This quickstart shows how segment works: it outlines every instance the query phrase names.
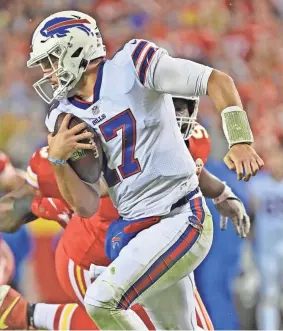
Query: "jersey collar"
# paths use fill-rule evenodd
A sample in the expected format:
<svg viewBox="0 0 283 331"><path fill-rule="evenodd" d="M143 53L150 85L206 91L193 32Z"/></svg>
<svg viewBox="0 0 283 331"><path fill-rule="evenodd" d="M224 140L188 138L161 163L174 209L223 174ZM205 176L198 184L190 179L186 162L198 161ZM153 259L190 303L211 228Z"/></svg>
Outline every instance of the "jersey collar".
<svg viewBox="0 0 283 331"><path fill-rule="evenodd" d="M68 101L76 107L82 109L86 110L87 109L93 104L97 102L100 98L100 94L101 86L102 82L103 72L105 61L102 61L99 65L97 77L96 82L94 86L94 90L93 94L94 96L93 101L84 101L77 97L74 97L68 98Z"/></svg>

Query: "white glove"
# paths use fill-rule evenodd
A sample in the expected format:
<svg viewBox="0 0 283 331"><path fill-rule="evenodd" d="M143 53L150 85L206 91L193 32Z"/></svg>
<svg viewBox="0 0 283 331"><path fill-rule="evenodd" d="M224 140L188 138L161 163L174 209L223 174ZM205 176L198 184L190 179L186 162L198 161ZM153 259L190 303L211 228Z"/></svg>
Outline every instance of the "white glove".
<svg viewBox="0 0 283 331"><path fill-rule="evenodd" d="M245 208L241 200L234 194L229 186L225 185L224 191L222 193L219 197L213 200L216 208L219 212L221 216L220 219L220 229L224 231L227 227L228 218L230 218L234 226L236 233L243 238L247 236L250 230L250 219L246 212Z"/></svg>

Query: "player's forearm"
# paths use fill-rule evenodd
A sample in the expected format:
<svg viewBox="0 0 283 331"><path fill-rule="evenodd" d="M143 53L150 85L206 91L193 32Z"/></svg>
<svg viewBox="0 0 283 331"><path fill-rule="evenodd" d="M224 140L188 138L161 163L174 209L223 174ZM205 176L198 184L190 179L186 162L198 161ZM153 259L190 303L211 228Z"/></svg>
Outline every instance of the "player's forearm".
<svg viewBox="0 0 283 331"><path fill-rule="evenodd" d="M14 232L18 230L20 226L24 224L37 218L33 214L31 210L31 204L33 200L34 196L30 194L29 196L21 197L5 196L0 199L0 232Z"/></svg>
<svg viewBox="0 0 283 331"><path fill-rule="evenodd" d="M203 194L206 198L215 199L219 197L221 195L225 188L225 184L220 180L209 172L209 171L204 168L201 173L199 178L199 182L200 188Z"/></svg>
<svg viewBox="0 0 283 331"><path fill-rule="evenodd" d="M74 171L68 164L62 165L56 165L52 163L52 167L54 171L56 179L57 184L61 193L63 197L69 204L73 209L76 212L82 217L90 217L97 211L100 198L96 191L83 182L77 175Z"/></svg>
<svg viewBox="0 0 283 331"><path fill-rule="evenodd" d="M239 94L232 78L228 75L220 71L214 69L210 75L207 88L208 94L214 103L217 109L221 112L226 108L232 106L238 106L242 108L242 103Z"/></svg>

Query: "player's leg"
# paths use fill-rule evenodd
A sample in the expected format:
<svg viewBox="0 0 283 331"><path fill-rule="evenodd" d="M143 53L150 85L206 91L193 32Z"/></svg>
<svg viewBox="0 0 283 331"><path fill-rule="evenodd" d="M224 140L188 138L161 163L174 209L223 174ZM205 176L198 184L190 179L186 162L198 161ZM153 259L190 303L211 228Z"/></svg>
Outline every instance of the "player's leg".
<svg viewBox="0 0 283 331"><path fill-rule="evenodd" d="M69 304L63 304L59 305L53 304L46 304L40 303L34 305L34 310L28 313L29 320L31 325L38 329L57 330L99 330L95 323L90 319L84 308L75 303Z"/></svg>
<svg viewBox="0 0 283 331"><path fill-rule="evenodd" d="M61 286L65 292L69 297L71 302L74 302L83 305L83 299L85 295L87 288L91 282L89 271L82 268L71 259L66 252L64 248L64 244L62 238L61 238L56 249L55 260L56 273L59 280Z"/></svg>
<svg viewBox="0 0 283 331"><path fill-rule="evenodd" d="M191 324L192 330L197 328L205 330L214 330L213 326L205 307L197 290L194 279L193 272L190 275L166 289L166 291L159 292L146 300L146 310L152 321L157 329L172 329L177 328L175 324L179 324L179 328L185 329L184 328Z"/></svg>
<svg viewBox="0 0 283 331"><path fill-rule="evenodd" d="M0 288L0 329L17 329L22 330L30 328L30 327L38 329L55 330L99 330L95 324L89 317L84 308L83 308L77 304L43 304L45 303L32 304L28 303L20 294L9 286L3 284Z"/></svg>
<svg viewBox="0 0 283 331"><path fill-rule="evenodd" d="M206 255L211 245L213 228L211 216L202 197L191 200L188 204L174 210L157 224L139 233L127 246L123 248L118 257L97 279L88 289L85 298L86 307L90 315L102 329L115 329L123 327L125 329L145 329L144 323L127 309L138 297L140 302L146 302L147 298L158 292L166 289L193 271ZM188 329L192 326L188 325Z"/></svg>
<svg viewBox="0 0 283 331"><path fill-rule="evenodd" d="M30 309L28 313L28 319L33 326L38 329L61 330L99 330L95 324L89 317L82 304L87 287L90 283L89 271L83 269L68 257L60 240L56 250L55 263L56 261L56 272L61 285L63 289L70 298L70 302L75 302L70 304L48 304L40 303L33 305L33 309Z"/></svg>
<svg viewBox="0 0 283 331"><path fill-rule="evenodd" d="M191 281L193 285L194 302L195 306L197 322L198 329L207 330L215 330L211 320L206 308L202 300L195 283L194 275L195 274L191 273L186 281ZM141 305L136 304L131 307L141 318L145 323L150 330L154 330L158 323L155 320L155 327L153 324L149 316L151 315L149 309L153 310L153 306L147 307L147 312L143 309ZM92 264L90 269L91 271L91 277L96 278L108 267L102 266L97 266ZM184 316L186 316L189 312L184 309ZM189 296L187 295L187 301ZM191 306L190 304L189 308L190 310ZM159 300L158 303L159 305Z"/></svg>
<svg viewBox="0 0 283 331"><path fill-rule="evenodd" d="M88 271L81 268L68 258L64 250L62 245L59 244L56 251L56 270L62 287L70 297L70 302L77 302L70 304L46 304L44 303L30 304L17 292L7 287L0 287L0 296L1 300L0 311L4 311L14 303L12 311L8 314L6 322L7 326L11 329L17 328L22 329L26 328L26 323L38 329L61 330L99 330L95 324L87 314L82 304L87 285L91 283L88 275ZM78 303L82 305L80 307Z"/></svg>
<svg viewBox="0 0 283 331"><path fill-rule="evenodd" d="M194 295L194 285L190 276L186 276L186 277L169 287L165 291L161 291L147 298L143 303L146 310L156 328L161 330L180 329L189 329L197 329L196 309Z"/></svg>
<svg viewBox="0 0 283 331"><path fill-rule="evenodd" d="M198 327L204 330L214 330L214 327L209 315L203 302L195 284L194 285L194 294L196 309L197 323Z"/></svg>
<svg viewBox="0 0 283 331"><path fill-rule="evenodd" d="M94 278L92 274L89 271L82 268L69 257L64 248L64 242L62 237L56 249L56 254L55 259L57 276L63 289L70 298L70 301L81 305L73 311L70 308L66 310L65 305L60 305L61 308L58 309L53 317L53 321L51 321L54 329L63 322L61 321L66 320L66 314L69 314L69 318L70 330L82 329L83 330L96 330L98 329L96 325L86 312L83 305L83 301L87 288L91 283ZM136 305L133 308L138 315L142 319L149 329L154 330L154 327L144 310L141 306ZM47 308L46 306L42 307L42 311ZM37 310L36 313L40 314L41 310ZM51 310L53 308L49 305Z"/></svg>
<svg viewBox="0 0 283 331"><path fill-rule="evenodd" d="M277 256L274 250L271 250L271 254L265 253L259 257L259 270L261 279L260 294L260 299L257 308L256 316L258 329L263 330L278 330L280 326L280 289L281 291L279 277L281 267Z"/></svg>

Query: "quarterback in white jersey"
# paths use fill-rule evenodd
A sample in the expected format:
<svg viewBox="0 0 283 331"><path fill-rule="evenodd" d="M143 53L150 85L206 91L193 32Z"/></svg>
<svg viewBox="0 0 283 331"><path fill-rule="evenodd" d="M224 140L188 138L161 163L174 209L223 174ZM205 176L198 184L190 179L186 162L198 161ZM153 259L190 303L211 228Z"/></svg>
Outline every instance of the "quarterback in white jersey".
<svg viewBox="0 0 283 331"><path fill-rule="evenodd" d="M145 329L145 325L129 307L136 301L148 306L151 296L164 300L164 289L173 286L176 292L182 288L183 278L196 268L208 252L212 241L212 220L198 186L195 165L184 143L176 122L171 95L199 96L208 93L221 113L224 131L230 147L225 161L230 168L236 170L239 178L247 180L264 164L250 145L253 139L247 118L232 79L228 76L211 68L189 61L170 57L166 51L145 40L133 40L125 44L111 60L105 61L105 48L95 20L86 14L73 11L65 11L49 16L35 30L32 40L29 68L40 64L45 76L34 85L41 98L50 103L56 99L60 102L45 120L49 130L53 132L56 119L61 112L71 113L81 118L99 134L105 155L104 179L108 186L111 198L122 216L109 227L106 242L106 252L114 260L88 289L85 298L86 309L91 317L101 329ZM49 136L49 157L62 195L81 216L89 217L97 210L99 196L98 190L80 180L66 161L77 148L92 149L92 145L78 142L93 135L88 132L78 134L86 125L80 124L69 130L68 125L71 116L66 116L57 134ZM174 322L165 329L192 329L196 327L195 316L188 316L185 322L178 320L178 311L171 311L177 316ZM45 84L50 84L54 90L47 93ZM170 295L166 300L174 307L172 303L174 296Z"/></svg>

